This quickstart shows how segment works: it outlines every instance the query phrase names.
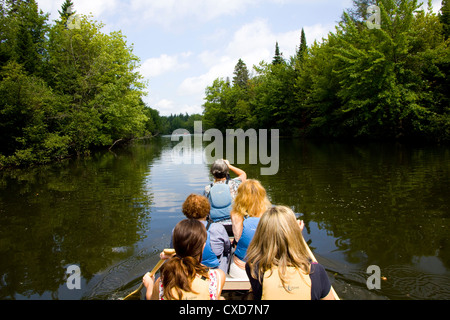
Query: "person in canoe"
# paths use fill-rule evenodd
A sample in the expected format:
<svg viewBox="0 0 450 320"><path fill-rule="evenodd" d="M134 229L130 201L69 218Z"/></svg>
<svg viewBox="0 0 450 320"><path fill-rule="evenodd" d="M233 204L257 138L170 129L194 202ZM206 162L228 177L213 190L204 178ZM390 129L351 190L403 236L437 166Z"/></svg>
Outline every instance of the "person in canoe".
<svg viewBox="0 0 450 320"><path fill-rule="evenodd" d="M223 224L228 232L229 236L232 236L232 230L230 214L233 201L236 196L239 185L247 180L247 175L244 171L230 164L228 160L218 159L212 165L210 171L214 178L213 182L205 187L204 194L208 199L211 205L210 218L213 222ZM231 170L238 176L234 179L230 179L229 171Z"/></svg>
<svg viewBox="0 0 450 320"><path fill-rule="evenodd" d="M189 219L195 219L203 223L207 231L207 241L202 256L202 264L210 268L219 268L226 273L228 270L228 263L231 252L231 246L230 239L224 226L218 223L212 223L212 221L207 219L210 212L210 204L207 198L203 196L195 194L190 194L182 205L182 213Z"/></svg>
<svg viewBox="0 0 450 320"><path fill-rule="evenodd" d="M229 270L229 275L234 278L246 278L245 265L247 249L252 239L261 216L266 211L272 206L269 200L265 189L258 180L250 179L244 182L239 186L237 195L233 204L231 212L232 227L236 246Z"/></svg>
<svg viewBox="0 0 450 320"><path fill-rule="evenodd" d="M207 239L207 232L205 227L201 222L194 219L186 219L179 222L175 227L173 233L173 244L176 254L170 257L162 256L163 259L168 259L161 268L160 276L155 282L155 277L150 277L148 272L143 278L143 283L147 290L146 295L146 300L217 300L221 298L221 294L225 281L225 273L219 269L212 270L201 264L203 250Z"/></svg>
<svg viewBox="0 0 450 320"><path fill-rule="evenodd" d="M255 300L331 300L335 299L329 279L323 266L310 260L308 253L307 245L302 236L302 224L297 221L294 213L290 208L282 206L271 207L261 218L252 241L247 251L246 271L250 281Z"/></svg>

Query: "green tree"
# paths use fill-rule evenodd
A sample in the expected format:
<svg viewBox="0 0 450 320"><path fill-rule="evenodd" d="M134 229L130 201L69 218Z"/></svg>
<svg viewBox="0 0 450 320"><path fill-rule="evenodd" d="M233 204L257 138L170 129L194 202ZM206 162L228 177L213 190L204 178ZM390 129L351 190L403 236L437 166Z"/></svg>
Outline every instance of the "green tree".
<svg viewBox="0 0 450 320"><path fill-rule="evenodd" d="M304 57L307 52L307 45L306 36L303 28L302 27L301 33L300 44L299 48L297 52L297 59L301 62L303 61Z"/></svg>
<svg viewBox="0 0 450 320"><path fill-rule="evenodd" d="M273 59L272 64L277 65L275 64L280 64L284 62L284 60L282 56L282 52L281 54L280 51L279 47L278 42L276 42L275 51L275 55Z"/></svg>
<svg viewBox="0 0 450 320"><path fill-rule="evenodd" d="M303 30L301 36L300 47L295 56L285 61L276 42L274 59L270 64L263 62L254 67L256 75L249 80L247 89L243 90L238 86L231 86L219 78L206 91L204 118L210 125L220 128L232 127L279 128L283 134L303 135L309 137L359 138L380 139L427 139L441 141L450 141L450 103L448 95L450 88L449 76L450 58L449 42L445 38L445 17L442 10L439 16L433 13L431 1L428 1L428 10L423 10L417 0L380 0L375 3L380 7L381 29L369 29L364 22L367 18L367 7L376 1L354 0L354 7L344 14L334 33L330 33L322 43L315 42L308 48ZM446 0L443 6L448 6Z"/></svg>
<svg viewBox="0 0 450 320"><path fill-rule="evenodd" d="M248 86L249 76L249 72L245 63L244 63L242 59L239 59L238 62L235 67L234 71L233 84L234 86L238 86L243 89L247 88Z"/></svg>
<svg viewBox="0 0 450 320"><path fill-rule="evenodd" d="M251 102L254 116L258 121L258 127L263 128L279 128L283 134L290 133L294 120L293 115L297 107L296 105L295 92L294 88L296 75L293 65L289 63L275 64L271 64L261 63L259 67L255 68L259 75L255 79L255 94L254 98Z"/></svg>
<svg viewBox="0 0 450 320"><path fill-rule="evenodd" d="M63 24L58 23L54 25L49 34L49 53L47 78L52 87L67 100L68 108L64 110L62 119L65 123L66 134L71 137L75 150L78 154L88 152L93 147L101 147L110 145L121 139L131 139L144 133L146 117L143 111L144 107L141 102L142 90L144 86L142 78L136 71L139 60L132 52L121 32L112 32L108 35L100 32L102 25L92 21L87 17L82 17L80 29L67 30Z"/></svg>
<svg viewBox="0 0 450 320"><path fill-rule="evenodd" d="M229 94L232 90L227 81L225 81L221 78L217 78L212 85L207 87L205 91L205 102L203 105L204 110L203 117L204 125L205 129L214 128L224 131L233 124L233 108L230 103Z"/></svg>
<svg viewBox="0 0 450 320"><path fill-rule="evenodd" d="M450 1L446 0L443 0L439 16L439 18L443 26L443 33L445 37L445 39L448 39L450 35Z"/></svg>
<svg viewBox="0 0 450 320"><path fill-rule="evenodd" d="M2 40L0 43L0 54L1 58L0 63L5 64L11 59L15 60L19 63L24 65L26 71L33 74L38 74L43 72L43 63L45 56L46 33L48 30L48 15L39 10L35 0L21 1L6 0L1 2L1 11L2 29L1 34Z"/></svg>
<svg viewBox="0 0 450 320"><path fill-rule="evenodd" d="M377 0L352 0L353 6L349 9L347 11L347 18L351 18L355 23L359 22L359 25L368 18L368 14L367 10L369 6L373 5L377 5ZM344 14L343 19L345 19L345 15Z"/></svg>
<svg viewBox="0 0 450 320"><path fill-rule="evenodd" d="M74 4L73 3L71 0L65 0L61 8L61 11L58 10L59 14L60 14L60 18L63 19L67 20L68 18L71 14L75 14L75 11L73 11L69 13L69 8L73 7Z"/></svg>
<svg viewBox="0 0 450 320"><path fill-rule="evenodd" d="M61 102L41 79L35 76L28 76L23 66L12 60L1 71L2 80L0 84L0 94L2 98L0 102L0 116L2 120L0 124L0 166L14 164L28 164L36 162L47 162L53 159L59 159L67 156L69 138L58 131L59 127L54 124L57 119L57 112L58 106Z"/></svg>
<svg viewBox="0 0 450 320"><path fill-rule="evenodd" d="M428 94L421 69L424 65L423 50L432 50L439 41L432 14L425 15L417 11L419 7L417 1L403 1L383 0L378 3L381 10L382 28L378 30L371 30L367 28L358 28L352 19L346 19L341 25L343 31L332 36L336 40L335 54L339 62L334 70L340 82L341 88L337 94L341 102L341 106L338 110L338 115L341 120L341 126L350 136L386 138L394 138L420 136L424 134L424 128L434 116L430 106L424 102L423 98Z"/></svg>
<svg viewBox="0 0 450 320"><path fill-rule="evenodd" d="M163 132L163 126L161 117L158 110L153 109L149 107L145 106L144 111L145 116L146 114L147 120L145 123L146 135L157 135Z"/></svg>

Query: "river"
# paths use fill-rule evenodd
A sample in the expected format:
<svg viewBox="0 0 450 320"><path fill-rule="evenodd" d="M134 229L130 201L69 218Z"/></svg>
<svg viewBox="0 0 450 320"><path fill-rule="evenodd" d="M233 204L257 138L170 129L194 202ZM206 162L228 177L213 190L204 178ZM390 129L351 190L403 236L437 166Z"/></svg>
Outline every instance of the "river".
<svg viewBox="0 0 450 320"><path fill-rule="evenodd" d="M121 299L140 285L143 274L152 268L159 259L159 253L169 245L172 227L182 219L181 204L190 193L201 193L210 180L208 164L180 163L174 156L173 148L177 144L168 137L160 137L109 152L98 152L87 158L69 160L51 165L22 169L7 170L0 173L0 299L65 300L96 299ZM300 215L306 226L303 233L320 263L324 265L339 297L346 300L389 299L450 300L450 245L449 240L450 196L450 148L442 146L414 146L397 143L363 143L325 142L281 139L279 145L279 169L276 175L261 175L262 164L236 165L246 171L249 178L261 180L273 204L287 205ZM191 157L202 157L205 145L193 146ZM73 280L73 265L80 271L79 282ZM369 266L376 266L381 274L368 270ZM370 290L368 283L377 286Z"/></svg>

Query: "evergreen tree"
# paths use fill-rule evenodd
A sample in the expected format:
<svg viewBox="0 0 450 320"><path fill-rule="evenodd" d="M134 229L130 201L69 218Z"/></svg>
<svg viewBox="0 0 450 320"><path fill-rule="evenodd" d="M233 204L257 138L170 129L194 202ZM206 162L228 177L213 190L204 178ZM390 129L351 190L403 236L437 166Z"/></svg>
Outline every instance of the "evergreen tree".
<svg viewBox="0 0 450 320"><path fill-rule="evenodd" d="M70 0L65 0L61 8L61 11L58 11L60 15L61 19L67 20L70 15L75 14L75 11L69 12L69 8L72 7L73 9L73 2Z"/></svg>
<svg viewBox="0 0 450 320"><path fill-rule="evenodd" d="M241 88L244 89L248 87L249 75L249 73L246 64L244 63L242 59L239 59L237 64L236 65L234 70L233 85Z"/></svg>
<svg viewBox="0 0 450 320"><path fill-rule="evenodd" d="M305 56L307 53L307 47L306 36L303 28L302 28L300 40L300 46L298 50L296 55L294 65L295 63L295 70L299 70L301 67L305 58Z"/></svg>
<svg viewBox="0 0 450 320"><path fill-rule="evenodd" d="M303 27L301 33L300 46L298 51L298 55L300 58L306 53L307 49L307 44L306 37Z"/></svg>
<svg viewBox="0 0 450 320"><path fill-rule="evenodd" d="M37 63L38 59L39 59L37 50L35 48L32 37L31 33L28 28L26 21L21 21L19 27L16 40L15 53L17 62L23 65L28 72L33 73L36 71Z"/></svg>
<svg viewBox="0 0 450 320"><path fill-rule="evenodd" d="M276 42L275 53L275 55L272 62L273 65L277 65L283 63L284 59L283 61L282 53L280 53L280 51L279 47L278 42Z"/></svg>
<svg viewBox="0 0 450 320"><path fill-rule="evenodd" d="M439 18L443 26L443 33L445 37L445 39L448 39L450 35L450 1L448 0L443 0L439 16Z"/></svg>

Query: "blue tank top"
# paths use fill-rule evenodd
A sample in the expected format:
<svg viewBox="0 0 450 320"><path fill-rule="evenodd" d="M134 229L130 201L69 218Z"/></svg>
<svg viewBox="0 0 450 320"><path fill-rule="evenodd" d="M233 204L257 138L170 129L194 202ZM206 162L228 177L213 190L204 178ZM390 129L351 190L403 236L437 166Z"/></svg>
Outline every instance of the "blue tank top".
<svg viewBox="0 0 450 320"><path fill-rule="evenodd" d="M207 237L206 244L204 250L202 254L202 261L201 263L210 268L215 268L219 267L220 263L217 257L212 250L210 242L210 234L209 230L210 224L212 222L208 222L207 229Z"/></svg>
<svg viewBox="0 0 450 320"><path fill-rule="evenodd" d="M236 247L235 254L240 260L245 261L246 261L245 258L248 247L255 233L257 226L259 222L260 218L254 217L249 217L244 220L243 225L243 231L238 243Z"/></svg>

